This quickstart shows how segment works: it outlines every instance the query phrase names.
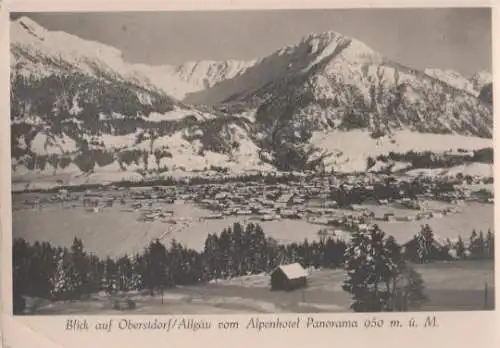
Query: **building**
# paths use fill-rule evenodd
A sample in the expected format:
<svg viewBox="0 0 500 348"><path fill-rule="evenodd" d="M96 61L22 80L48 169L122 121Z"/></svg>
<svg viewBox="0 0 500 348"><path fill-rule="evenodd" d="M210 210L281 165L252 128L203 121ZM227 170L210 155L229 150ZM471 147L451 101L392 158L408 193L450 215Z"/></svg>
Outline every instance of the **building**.
<svg viewBox="0 0 500 348"><path fill-rule="evenodd" d="M292 263L294 264L282 265L273 270L270 275L271 289L274 290L283 290L290 291L295 289L302 288L307 286L307 271L298 263Z"/></svg>

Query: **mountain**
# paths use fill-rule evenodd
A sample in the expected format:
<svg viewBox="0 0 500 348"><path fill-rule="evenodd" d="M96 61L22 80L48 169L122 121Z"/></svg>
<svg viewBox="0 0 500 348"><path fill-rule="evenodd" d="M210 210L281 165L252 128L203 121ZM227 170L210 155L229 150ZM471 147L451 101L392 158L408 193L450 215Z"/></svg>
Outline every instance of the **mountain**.
<svg viewBox="0 0 500 348"><path fill-rule="evenodd" d="M393 61L359 41L334 32L310 34L295 44L279 49L268 56L254 61L211 61L189 62L176 66L151 66L127 63L118 49L99 43L88 41L66 33L48 31L25 16L11 23L11 116L13 176L20 182L29 182L39 177L70 182L82 182L141 178L145 175L174 175L200 171L297 170L314 169L322 163L340 172L365 170L368 157L394 152L405 152L415 149L441 152L451 148L474 149L491 146L493 117L491 100L465 90L442 74L419 71Z"/></svg>
<svg viewBox="0 0 500 348"><path fill-rule="evenodd" d="M134 69L144 74L157 87L166 93L180 100L184 99L188 94L200 91L212 87L222 81L234 78L253 65L256 61L240 61L236 60L220 61L207 60L205 61L194 61L188 62L178 65L169 65L153 66L141 64L137 64L133 65Z"/></svg>
<svg viewBox="0 0 500 348"><path fill-rule="evenodd" d="M494 84L491 83L487 84L482 87L480 92L478 98L484 102L492 105L493 103L493 85Z"/></svg>
<svg viewBox="0 0 500 348"><path fill-rule="evenodd" d="M493 79L492 74L486 71L482 71L475 73L472 77L468 78L465 77L456 71L449 69L441 69L429 68L424 70L425 73L432 77L440 80L449 85L474 95L478 96L482 88L488 84L492 83Z"/></svg>
<svg viewBox="0 0 500 348"><path fill-rule="evenodd" d="M14 177L29 179L34 175L61 176L73 180L80 175L83 181L89 175L111 176L115 179L134 178L154 169L157 173L175 170L204 170L221 166L242 170L266 167L257 156L256 146L248 134L248 125L242 120L225 115L217 115L185 104L169 96L133 65L126 63L117 49L99 43L87 41L66 33L48 31L25 16L11 23L11 100L12 164Z"/></svg>
<svg viewBox="0 0 500 348"><path fill-rule="evenodd" d="M480 88L471 81L459 73L455 71L450 69L446 70L431 68L423 70L426 74L436 79L443 81L449 85L474 95L478 95Z"/></svg>
<svg viewBox="0 0 500 348"><path fill-rule="evenodd" d="M401 131L436 134L452 134L488 138L492 136L493 117L491 105L478 99L476 95L421 71L404 66L385 57L359 41L334 32L308 35L297 44L286 47L261 60L239 75L200 92L189 95L185 100L192 103L209 104L228 110L252 115L265 157L270 157L277 168L287 168L295 159L300 163L305 156L317 150L310 142L316 132L364 130L373 136L379 137Z"/></svg>
<svg viewBox="0 0 500 348"><path fill-rule="evenodd" d="M486 71L480 71L472 76L470 79L471 82L474 87L475 90L480 91L485 86L492 83L493 82L493 78L492 74Z"/></svg>

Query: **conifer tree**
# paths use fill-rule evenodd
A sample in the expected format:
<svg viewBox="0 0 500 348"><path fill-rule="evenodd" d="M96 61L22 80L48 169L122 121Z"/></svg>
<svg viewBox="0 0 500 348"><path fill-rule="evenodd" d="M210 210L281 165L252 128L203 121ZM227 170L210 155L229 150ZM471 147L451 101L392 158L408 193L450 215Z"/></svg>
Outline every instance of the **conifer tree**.
<svg viewBox="0 0 500 348"><path fill-rule="evenodd" d="M466 250L464 243L460 235L455 245L456 255L458 259L464 259L466 256L465 252Z"/></svg>
<svg viewBox="0 0 500 348"><path fill-rule="evenodd" d="M494 258L494 252L495 248L494 235L491 231L492 230L488 230L485 241L485 251L486 257L490 259Z"/></svg>
<svg viewBox="0 0 500 348"><path fill-rule="evenodd" d="M71 272L70 274L72 283L72 287L77 297L82 295L82 293L86 292L86 288L88 284L87 278L88 266L87 258L85 253L83 249L83 242L79 239L75 237L73 243L71 247Z"/></svg>
<svg viewBox="0 0 500 348"><path fill-rule="evenodd" d="M381 311L386 308L391 297L390 282L401 273L401 263L402 257L394 241L390 239L388 240L384 232L375 225L368 231L358 231L353 234L351 241L347 247L345 255L346 259L345 264L345 268L347 272L347 279L343 285L344 291L349 292L353 297L352 309L357 312L364 312Z"/></svg>
<svg viewBox="0 0 500 348"><path fill-rule="evenodd" d="M51 291L51 295L52 299L67 299L73 291L73 283L68 269L67 254L65 251L60 251L56 258L57 266L56 271L51 280L52 287Z"/></svg>
<svg viewBox="0 0 500 348"><path fill-rule="evenodd" d="M430 226L427 224L422 226L420 231L416 237L417 243L417 258L420 263L424 263L429 261L435 258L435 251L433 246L434 240L434 234Z"/></svg>
<svg viewBox="0 0 500 348"><path fill-rule="evenodd" d="M474 228L469 239L469 251L472 258L478 258L482 257L482 249L484 248L481 244L485 241L481 242L479 237L475 229Z"/></svg>
<svg viewBox="0 0 500 348"><path fill-rule="evenodd" d="M478 238L478 253L480 258L484 258L486 257L485 252L485 239L483 231L480 231Z"/></svg>
<svg viewBox="0 0 500 348"><path fill-rule="evenodd" d="M151 242L146 253L146 283L152 294L158 289L163 293L164 288L167 284L168 277L167 272L167 254L165 246L158 240Z"/></svg>

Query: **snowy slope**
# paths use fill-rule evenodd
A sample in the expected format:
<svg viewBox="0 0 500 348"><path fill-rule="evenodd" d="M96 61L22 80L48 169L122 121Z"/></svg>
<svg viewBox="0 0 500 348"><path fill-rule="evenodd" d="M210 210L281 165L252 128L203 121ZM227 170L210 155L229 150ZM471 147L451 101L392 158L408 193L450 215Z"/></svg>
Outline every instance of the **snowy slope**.
<svg viewBox="0 0 500 348"><path fill-rule="evenodd" d="M93 173L137 173L204 170L214 167L227 167L235 170L262 169L267 166L259 161L256 146L249 135L248 126L237 119L225 118L181 103L166 94L133 66L123 61L118 50L99 43L87 41L66 33L48 31L24 16L12 23L11 69L11 102L12 164L14 176L23 176L27 174L50 175ZM225 74L233 74L235 70L227 70Z"/></svg>
<svg viewBox="0 0 500 348"><path fill-rule="evenodd" d="M339 53L346 59L360 62L365 61L380 61L381 56L359 41L354 41L334 32L327 32L319 34L311 34L303 38L299 43L279 49L271 55L259 60L241 74L232 79L223 82L210 89L186 96L186 102L206 104L216 104L239 97L244 94L250 94L276 81L299 74L310 69L324 58ZM350 45L352 49L342 52L342 48Z"/></svg>
<svg viewBox="0 0 500 348"><path fill-rule="evenodd" d="M359 41L334 32L310 34L296 44L279 49L267 57L253 61L211 61L187 62L178 66L152 66L125 63L119 50L100 43L88 41L66 33L48 31L24 16L12 23L11 78L12 165L14 177L22 181L35 177L81 180L103 180L223 169L235 172L261 170L296 170L313 169L323 161L331 168L342 171L365 170L368 156L425 147L431 151L441 152L456 147L474 149L491 146L493 115L486 84L480 99L449 80L454 74L427 73L403 66L385 57ZM476 80L487 81L483 73Z"/></svg>
<svg viewBox="0 0 500 348"><path fill-rule="evenodd" d="M373 139L368 132L361 130L355 130L348 132L337 131L323 132L314 132L311 143L332 155L325 160L326 168L346 172L361 172L366 170L368 157L376 158L379 155L385 155L391 152L398 153L405 153L409 151L421 152L428 151L436 153L444 153L451 150L455 151L461 149L471 151L493 146L493 141L489 139L466 136L456 135L424 134L415 132L405 131L396 132L390 136L383 137L378 139ZM494 166L488 165L490 169Z"/></svg>
<svg viewBox="0 0 500 348"><path fill-rule="evenodd" d="M15 69L16 73L25 76L43 77L62 70L70 72L77 70L88 75L97 76L102 73L108 73L121 80L131 81L153 88L147 78L132 68L122 58L122 54L119 50L101 43L85 40L61 31L48 31L27 17L22 17L11 23L10 31L11 37L11 68Z"/></svg>
<svg viewBox="0 0 500 348"><path fill-rule="evenodd" d="M26 16L14 21L11 29L12 43L12 51L11 56L17 52L27 52L49 59L55 63L60 62L72 69L78 69L90 74L97 74L99 70L115 74L126 80L132 80L152 88L156 88L178 99L182 99L186 94L211 87L219 82L236 76L255 63L255 61L239 61L235 60L223 61L210 61L188 62L178 65L151 66L142 64L131 64L123 60L122 53L113 47L96 42L91 42L63 32L50 32ZM21 62L17 59L12 59L12 63L17 63L16 69L19 73L25 75L38 74L42 75L50 73L43 61L39 61L32 65Z"/></svg>
<svg viewBox="0 0 500 348"><path fill-rule="evenodd" d="M173 65L151 66L140 64L135 64L134 68L146 75L151 82L156 86L168 94L176 98L181 100L185 98L187 94L197 92L213 86L222 81L233 78L244 72L248 68L253 65L256 61L240 61L236 60L220 61L208 61L196 61L188 62L178 65Z"/></svg>
<svg viewBox="0 0 500 348"><path fill-rule="evenodd" d="M311 150L310 141L312 132L338 130L348 131L360 129L379 134L389 134L400 131L440 134L454 134L492 138L493 112L490 104L481 102L476 95L455 87L421 71L406 67L385 57L358 41L333 32L308 35L296 45L284 48L263 59L240 75L187 98L193 102L236 105L243 110L245 105L252 111L264 145L270 156L287 168L291 153L298 159Z"/></svg>
<svg viewBox="0 0 500 348"><path fill-rule="evenodd" d="M451 69L445 70L433 68L428 68L423 71L428 75L440 80L456 88L470 93L474 95L478 95L480 89L470 80L463 76L459 73Z"/></svg>
<svg viewBox="0 0 500 348"><path fill-rule="evenodd" d="M486 71L480 71L475 74L469 79L472 84L473 85L475 90L479 91L485 86L492 83L493 81L493 77L491 73Z"/></svg>

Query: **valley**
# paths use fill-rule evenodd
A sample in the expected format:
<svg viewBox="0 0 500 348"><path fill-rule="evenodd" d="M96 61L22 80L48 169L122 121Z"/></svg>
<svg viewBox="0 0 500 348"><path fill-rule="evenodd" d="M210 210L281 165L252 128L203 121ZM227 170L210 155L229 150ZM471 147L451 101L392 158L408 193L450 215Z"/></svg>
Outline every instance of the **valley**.
<svg viewBox="0 0 500 348"><path fill-rule="evenodd" d="M192 60L177 64L152 65L128 62L117 48L62 31L48 30L25 15L11 21L11 179L14 264L15 312L26 314L114 314L119 310L140 314L207 314L222 313L350 312L352 296L343 287L345 276L363 268L349 263L360 251L352 246L361 243L366 263L375 270L374 257L393 262L385 269L394 281L392 297L422 285L428 299L424 304L405 303L402 310L488 310L494 308L494 214L493 77L489 71L478 71L469 77L451 69L432 68L418 69L401 64L357 39L334 31L311 33L264 56L243 60ZM299 291L270 291L272 273L287 264L297 265L308 285ZM374 283L375 294L390 281ZM402 290L395 285L402 278L409 281ZM395 310L396 304L388 301L385 309Z"/></svg>

